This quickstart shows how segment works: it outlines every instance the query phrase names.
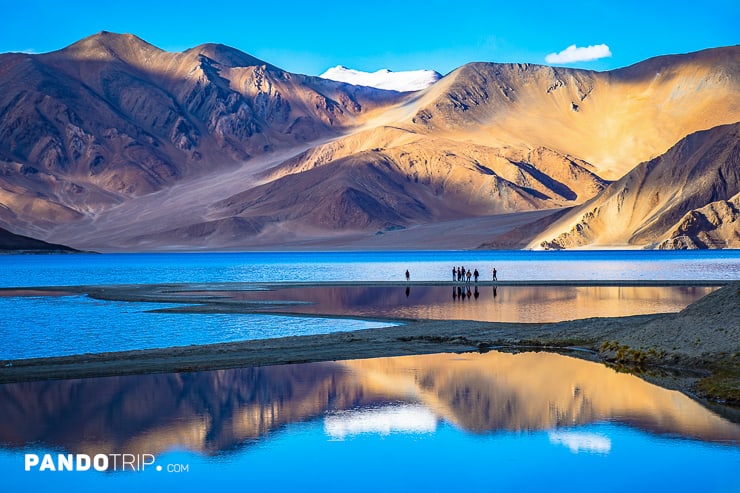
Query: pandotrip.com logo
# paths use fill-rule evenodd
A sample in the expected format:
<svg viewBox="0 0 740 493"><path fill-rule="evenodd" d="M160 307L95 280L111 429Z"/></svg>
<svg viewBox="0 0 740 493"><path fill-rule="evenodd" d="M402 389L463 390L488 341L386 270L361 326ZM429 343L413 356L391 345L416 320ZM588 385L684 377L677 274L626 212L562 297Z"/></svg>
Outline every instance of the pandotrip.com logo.
<svg viewBox="0 0 740 493"><path fill-rule="evenodd" d="M87 455L89 454L43 454L25 453L24 469L27 473L32 471L41 472L86 472L90 471L109 472L129 471L134 472L144 472L150 470L161 472L165 471L171 473L189 473L189 464L158 464L154 454L136 454L124 453Z"/></svg>

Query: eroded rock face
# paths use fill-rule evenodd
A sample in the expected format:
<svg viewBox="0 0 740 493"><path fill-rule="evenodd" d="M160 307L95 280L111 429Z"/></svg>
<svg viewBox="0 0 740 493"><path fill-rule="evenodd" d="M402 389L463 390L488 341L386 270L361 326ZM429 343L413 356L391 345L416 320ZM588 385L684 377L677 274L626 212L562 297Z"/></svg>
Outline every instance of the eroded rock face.
<svg viewBox="0 0 740 493"><path fill-rule="evenodd" d="M704 207L688 212L668 234L666 239L659 243L657 249L695 249L718 248L740 248L740 193L727 201L719 201L711 203Z"/></svg>

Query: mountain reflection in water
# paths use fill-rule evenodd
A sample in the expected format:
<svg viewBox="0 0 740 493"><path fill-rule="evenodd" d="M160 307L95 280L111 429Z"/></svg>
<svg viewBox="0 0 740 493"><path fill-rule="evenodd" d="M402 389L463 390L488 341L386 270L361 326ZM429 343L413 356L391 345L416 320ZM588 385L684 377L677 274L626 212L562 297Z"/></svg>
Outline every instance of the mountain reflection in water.
<svg viewBox="0 0 740 493"><path fill-rule="evenodd" d="M233 301L285 302L290 304L280 306L280 311L293 313L346 315L363 317L424 318L451 320L475 320L497 322L548 322L595 317L612 317L654 313L676 312L713 291L717 287L683 286L514 286L478 285L471 283L451 286L334 286L281 288L261 291L218 291L179 292L183 295L206 295L220 297Z"/></svg>
<svg viewBox="0 0 740 493"><path fill-rule="evenodd" d="M473 434L503 431L552 430L550 440L573 447L587 446L608 452L608 445L593 437L586 440L557 429L603 421L625 424L652 433L737 444L740 440L740 426L721 418L680 393L659 388L631 375L618 373L600 364L550 353L511 354L494 352L483 354L441 354L184 373L22 383L0 385L0 445L11 450L36 443L77 453L160 453L177 447L211 455L244 447L292 423L323 419L326 436L337 439L359 433L432 433L441 419Z"/></svg>

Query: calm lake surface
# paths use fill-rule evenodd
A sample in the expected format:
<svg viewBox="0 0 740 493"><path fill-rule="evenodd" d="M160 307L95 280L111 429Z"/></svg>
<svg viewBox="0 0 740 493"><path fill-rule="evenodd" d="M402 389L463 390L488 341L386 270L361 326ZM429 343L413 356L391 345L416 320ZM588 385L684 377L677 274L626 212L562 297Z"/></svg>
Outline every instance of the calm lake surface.
<svg viewBox="0 0 740 493"><path fill-rule="evenodd" d="M26 288L42 286L116 285L171 283L234 283L296 281L399 281L407 268L412 272L412 280L451 281L451 267L462 265L482 272L481 280L490 280L490 269L497 268L499 280L696 280L696 286L652 287L517 286L445 287L382 288L338 287L283 289L272 292L230 292L220 294L234 298L300 302L285 310L310 316L216 313L212 314L156 313L152 310L179 307L175 304L102 301L62 291L53 296L33 291L0 291L0 360L177 346L346 331L385 326L393 323L369 320L375 317L460 319L513 322L552 321L599 316L615 316L678 311L712 290L701 285L702 281L740 279L740 251L657 252L651 251L547 252L498 251L497 252L363 252L33 255L0 255L0 288ZM338 319L311 317L322 313L355 317Z"/></svg>
<svg viewBox="0 0 740 493"><path fill-rule="evenodd" d="M323 281L403 281L405 269L410 269L413 281L451 280L451 266L464 266L470 269L478 268L483 280L490 280L493 266L498 270L498 280L721 280L740 279L740 250L680 251L561 251L539 252L528 251L392 252L301 252L157 254L51 255L0 255L0 287L59 286L102 284L198 283L226 282Z"/></svg>
<svg viewBox="0 0 740 493"><path fill-rule="evenodd" d="M638 492L675 491L729 492L740 490L740 426L715 414L680 393L668 391L599 364L550 353L441 354L199 372L23 383L0 385L0 469L6 491L207 491L241 485L245 491L568 491ZM25 454L48 454L56 460L58 454L107 455L108 471L24 471ZM135 460L126 470L112 471L116 453L151 458Z"/></svg>
<svg viewBox="0 0 740 493"><path fill-rule="evenodd" d="M469 320L499 322L552 322L582 318L624 316L651 313L676 312L713 291L715 287L675 286L505 286L490 285L480 286L470 283L451 286L396 286L386 287L370 286L333 286L286 288L267 291L208 291L211 293L242 301L261 300L272 303L302 301L288 305L284 309L293 313L314 314L332 314L369 317L410 318L428 318L446 320Z"/></svg>

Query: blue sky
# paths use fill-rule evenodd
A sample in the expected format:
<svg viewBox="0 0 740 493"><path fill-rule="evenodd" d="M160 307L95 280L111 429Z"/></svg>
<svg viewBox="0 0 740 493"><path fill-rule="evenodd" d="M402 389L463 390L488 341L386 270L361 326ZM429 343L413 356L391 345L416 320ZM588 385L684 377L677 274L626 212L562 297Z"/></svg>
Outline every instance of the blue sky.
<svg viewBox="0 0 740 493"><path fill-rule="evenodd" d="M444 74L465 63L473 61L546 63L546 57L574 45L580 48L605 45L593 52L612 55L594 60L568 63L571 67L605 70L626 66L650 57L740 43L740 2L736 0L704 0L700 2L633 0L607 1L554 0L544 1L416 1L331 1L187 1L128 0L122 1L0 0L0 52L16 51L45 52L61 48L98 31L131 32L162 49L178 51L207 42L225 43L290 71L316 75L337 64L369 72L383 68L394 70L434 69Z"/></svg>

